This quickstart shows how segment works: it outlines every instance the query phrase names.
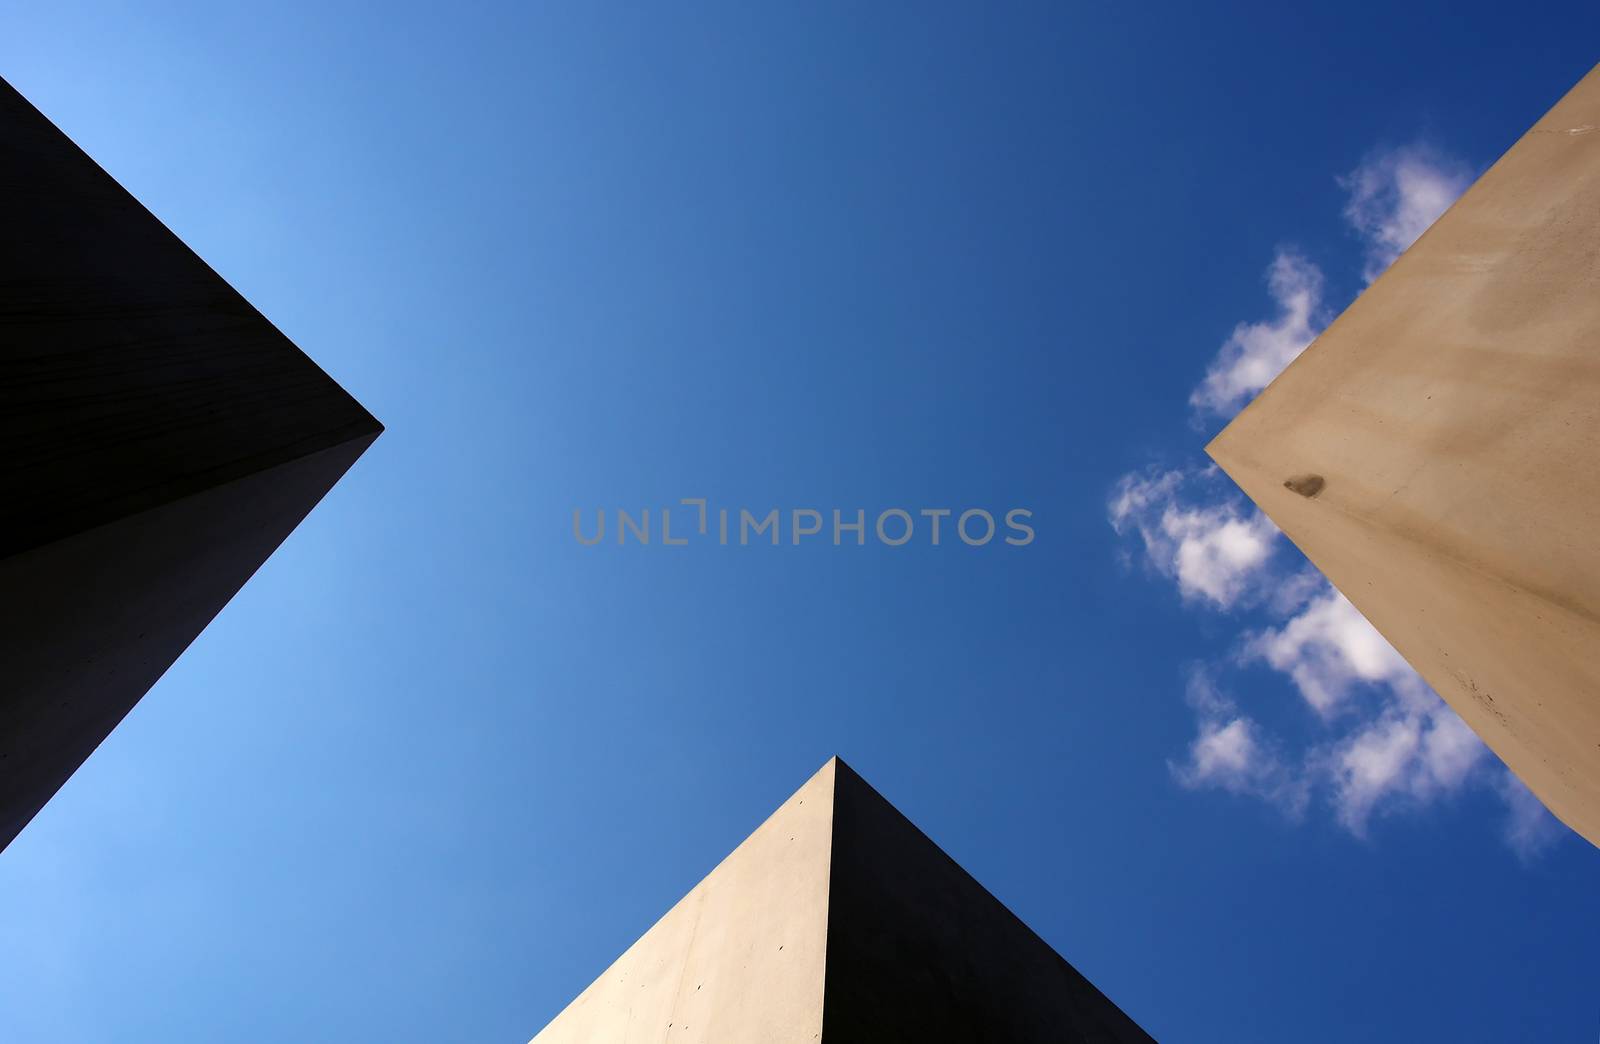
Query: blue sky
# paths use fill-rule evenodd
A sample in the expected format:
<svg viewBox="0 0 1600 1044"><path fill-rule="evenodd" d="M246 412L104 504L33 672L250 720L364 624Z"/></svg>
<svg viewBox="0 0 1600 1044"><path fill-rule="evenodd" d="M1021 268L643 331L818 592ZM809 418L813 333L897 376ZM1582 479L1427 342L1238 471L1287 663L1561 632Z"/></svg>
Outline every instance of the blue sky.
<svg viewBox="0 0 1600 1044"><path fill-rule="evenodd" d="M1600 12L1593 4L1086 7L453 5L60 3L0 14L0 71L385 422L389 431L0 859L0 1037L9 1040L522 1040L528 1038L831 754L843 756L1158 1038L1184 1041L1595 1040L1600 853L1528 812L1515 790L1257 520L1204 468L1200 448L1251 380L1235 364L1283 357L1351 299L1430 203L1491 162L1593 64ZM579 547L571 511L660 508L687 496L735 507L1031 509L1031 545Z"/></svg>

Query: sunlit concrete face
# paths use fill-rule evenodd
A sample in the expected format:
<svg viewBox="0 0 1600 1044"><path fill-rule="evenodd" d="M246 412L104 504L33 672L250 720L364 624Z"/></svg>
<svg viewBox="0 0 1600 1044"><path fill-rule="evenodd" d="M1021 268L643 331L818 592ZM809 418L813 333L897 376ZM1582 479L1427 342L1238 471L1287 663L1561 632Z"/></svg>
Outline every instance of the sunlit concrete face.
<svg viewBox="0 0 1600 1044"><path fill-rule="evenodd" d="M821 1034L832 813L835 767L830 761L533 1039L540 1044L589 1044L602 1041L732 1042L817 1041Z"/></svg>
<svg viewBox="0 0 1600 1044"><path fill-rule="evenodd" d="M1593 70L1207 447L1210 454L1558 817L1600 845L1600 76Z"/></svg>
<svg viewBox="0 0 1600 1044"><path fill-rule="evenodd" d="M849 768L833 759L533 1039L538 1044L641 1041L761 1044L967 1044L988 1040L1024 1044L1149 1042L1139 1027Z"/></svg>
<svg viewBox="0 0 1600 1044"><path fill-rule="evenodd" d="M0 426L0 764L0 848L14 838L379 434L378 422L17 92L0 80Z"/></svg>

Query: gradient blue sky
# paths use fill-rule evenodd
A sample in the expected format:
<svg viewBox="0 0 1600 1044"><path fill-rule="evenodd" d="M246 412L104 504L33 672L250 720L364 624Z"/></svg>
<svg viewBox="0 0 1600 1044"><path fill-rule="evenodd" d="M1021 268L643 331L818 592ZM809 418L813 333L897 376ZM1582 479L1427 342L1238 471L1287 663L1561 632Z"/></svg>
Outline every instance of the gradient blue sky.
<svg viewBox="0 0 1600 1044"><path fill-rule="evenodd" d="M1272 624L1258 608L1197 605L1107 524L1107 501L1122 475L1194 467L1214 416L1197 428L1188 398L1236 324L1273 316L1263 273L1288 244L1316 262L1333 312L1361 289L1365 245L1344 217L1350 172L1376 151L1422 142L1481 171L1593 64L1596 4L897 6L56 3L0 13L0 71L386 423L390 430L0 859L0 1039L21 1041L526 1040L832 753L842 755L1159 1039L1179 1041L1593 1041L1600 1030L1600 852L1559 833L1531 854L1508 844L1493 772L1374 818L1358 838L1321 791L1297 815L1254 795L1182 782L1197 719L1183 696L1200 663L1225 668L1230 697L1321 742L1284 675L1238 663L1240 635ZM578 548L569 531L573 508L659 507L693 495L735 507L1029 507L1039 536L1030 547Z"/></svg>

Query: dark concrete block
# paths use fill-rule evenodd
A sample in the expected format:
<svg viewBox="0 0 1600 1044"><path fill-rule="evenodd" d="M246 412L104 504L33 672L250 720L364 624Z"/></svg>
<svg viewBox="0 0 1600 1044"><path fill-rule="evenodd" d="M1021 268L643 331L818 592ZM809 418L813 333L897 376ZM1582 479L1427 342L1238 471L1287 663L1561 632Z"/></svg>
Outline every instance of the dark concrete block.
<svg viewBox="0 0 1600 1044"><path fill-rule="evenodd" d="M0 310L0 658L0 845L8 844L382 430L379 423L14 89L0 80Z"/></svg>
<svg viewBox="0 0 1600 1044"><path fill-rule="evenodd" d="M841 760L836 763L822 1040L827 1044L1048 1044L1132 1044L1151 1040L1140 1027Z"/></svg>

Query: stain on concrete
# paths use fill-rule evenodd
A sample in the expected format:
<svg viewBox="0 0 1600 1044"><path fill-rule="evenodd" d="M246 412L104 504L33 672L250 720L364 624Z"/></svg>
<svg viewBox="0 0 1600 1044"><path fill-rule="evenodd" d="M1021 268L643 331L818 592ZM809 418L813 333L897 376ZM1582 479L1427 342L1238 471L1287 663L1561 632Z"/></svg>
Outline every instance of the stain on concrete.
<svg viewBox="0 0 1600 1044"><path fill-rule="evenodd" d="M1290 477L1283 483L1284 487L1306 498L1314 498L1325 488L1325 481L1322 476L1315 474L1303 474Z"/></svg>

